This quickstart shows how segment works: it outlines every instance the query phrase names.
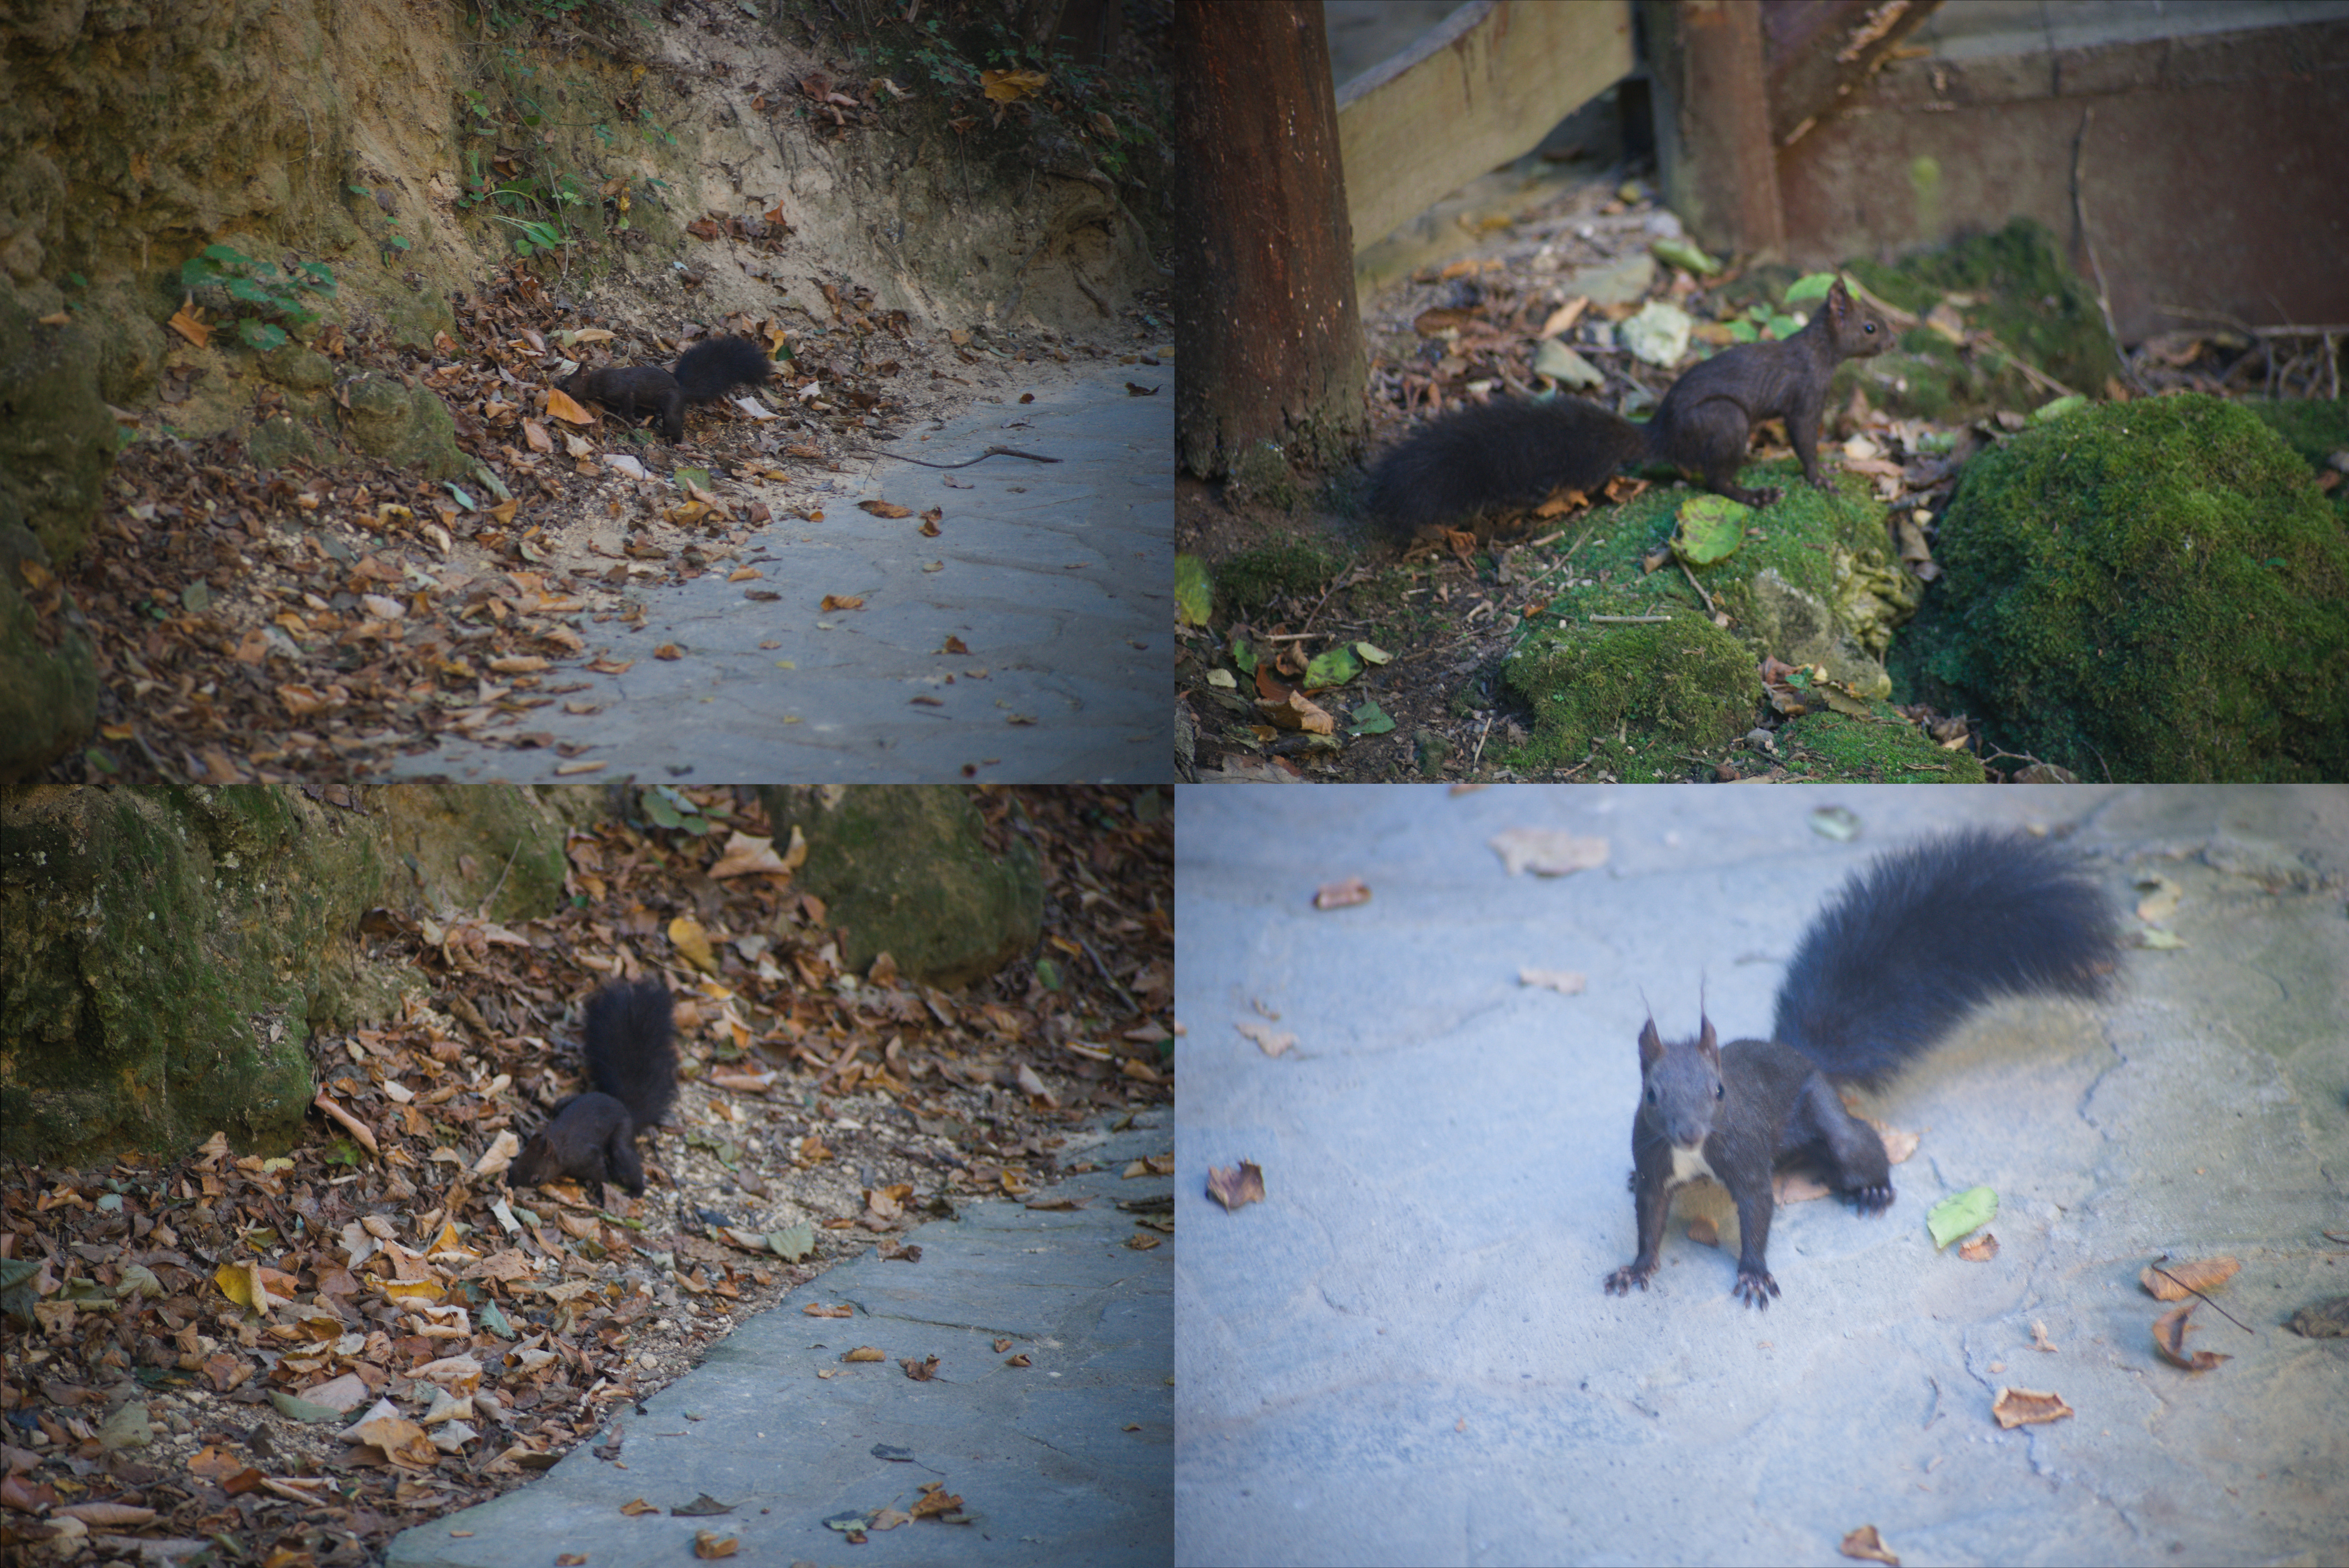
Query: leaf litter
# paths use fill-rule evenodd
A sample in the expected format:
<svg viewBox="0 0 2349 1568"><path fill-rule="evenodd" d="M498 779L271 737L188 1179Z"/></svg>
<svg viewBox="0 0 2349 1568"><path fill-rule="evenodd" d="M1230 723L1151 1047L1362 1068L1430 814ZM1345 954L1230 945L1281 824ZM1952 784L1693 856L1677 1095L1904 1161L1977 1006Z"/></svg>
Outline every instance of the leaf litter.
<svg viewBox="0 0 2349 1568"><path fill-rule="evenodd" d="M1092 964L1018 962L952 993L900 978L885 961L848 974L821 901L792 888L753 791L686 789L701 828L610 821L572 834L564 909L513 928L377 911L359 935L429 979L388 1023L312 1041L323 1114L285 1155L235 1155L220 1135L177 1160L131 1157L88 1168L17 1168L0 1188L0 1297L13 1351L0 1376L0 1539L13 1549L83 1534L106 1552L212 1549L222 1561L320 1564L378 1561L393 1533L518 1486L696 1363L731 1326L876 1243L919 1265L900 1233L980 1197L1024 1196L1058 1175L1095 1168L1070 1135L1080 1121L1172 1103L1172 814L1143 807L1147 789L975 790L992 848L1024 836L1045 869L1045 951L1072 947ZM580 1082L571 1041L583 999L619 972L663 974L678 997L681 1104L645 1142L651 1189L603 1209L573 1184L509 1190L497 1177L518 1137ZM961 1499L932 1488L910 1516L962 1521ZM626 1434L616 1426L599 1451L617 1459ZM869 1349L874 1363L912 1355L911 1346Z"/></svg>

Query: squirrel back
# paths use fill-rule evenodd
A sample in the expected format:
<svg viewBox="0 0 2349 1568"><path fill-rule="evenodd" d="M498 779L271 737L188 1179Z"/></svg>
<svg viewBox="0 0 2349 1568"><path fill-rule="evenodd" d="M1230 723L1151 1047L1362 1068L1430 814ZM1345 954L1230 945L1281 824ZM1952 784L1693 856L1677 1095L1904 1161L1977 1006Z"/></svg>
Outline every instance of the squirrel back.
<svg viewBox="0 0 2349 1568"><path fill-rule="evenodd" d="M2001 994L2101 994L2117 959L2118 940L2109 906L2074 855L2050 843L1984 829L1962 829L1883 856L1849 880L1804 933L1780 988L1773 1039L1720 1043L1708 1018L1694 1040L1662 1041L1651 1017L1638 1040L1643 1088L1631 1135L1638 1255L1602 1282L1611 1294L1645 1287L1656 1270L1671 1190L1702 1176L1719 1181L1737 1204L1742 1242L1733 1294L1758 1308L1781 1293L1765 1264L1776 1167L1792 1159L1808 1163L1863 1213L1880 1213L1894 1201L1888 1154L1876 1130L1846 1109L1832 1083L1878 1084L1949 1036L1977 1005Z"/></svg>
<svg viewBox="0 0 2349 1568"><path fill-rule="evenodd" d="M613 408L624 421L634 421L640 408L658 411L666 438L673 442L682 438L684 403L711 400L738 385L762 385L771 369L771 362L758 344L739 337L708 339L688 348L671 369L645 366L581 369L560 383L563 391L575 399L595 399Z"/></svg>
<svg viewBox="0 0 2349 1568"><path fill-rule="evenodd" d="M549 1125L528 1139L508 1168L509 1185L523 1186L569 1179L593 1185L611 1184L640 1195L645 1186L642 1162L633 1145L637 1133L665 1119L676 1096L677 1059L673 1041L673 1001L665 984L657 978L607 985L590 997L585 1023L585 1053L591 1090L560 1103Z"/></svg>
<svg viewBox="0 0 2349 1568"><path fill-rule="evenodd" d="M1773 1039L1795 1048L1835 1080L1874 1087L1945 1038L1977 1005L2004 994L2064 993L2091 998L2104 993L2117 957L2117 937L2105 896L2084 873L2076 857L2050 842L1975 827L1952 833L1883 856L1852 877L1807 928L1780 984Z"/></svg>
<svg viewBox="0 0 2349 1568"><path fill-rule="evenodd" d="M1829 384L1842 361L1880 354L1891 344L1889 326L1857 302L1838 278L1806 325L1786 339L1733 346L1692 368L1669 388L1651 421L1641 426L1584 400L1564 397L1545 400L1505 400L1459 410L1417 431L1381 457L1372 469L1370 499L1371 512L1397 533L1410 534L1446 521L1537 504L1555 489L1595 492L1624 463L1641 462L1677 466L1721 494L1758 508L1777 500L1775 488L1748 489L1736 483L1754 427L1771 418L1783 418L1806 481L1826 489L1816 461L1816 440Z"/></svg>

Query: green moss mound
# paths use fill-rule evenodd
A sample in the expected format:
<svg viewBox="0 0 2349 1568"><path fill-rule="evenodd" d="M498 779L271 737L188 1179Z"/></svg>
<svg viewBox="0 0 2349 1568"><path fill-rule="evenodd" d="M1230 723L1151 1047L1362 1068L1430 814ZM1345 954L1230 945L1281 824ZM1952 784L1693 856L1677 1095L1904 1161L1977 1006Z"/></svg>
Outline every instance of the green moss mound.
<svg viewBox="0 0 2349 1568"><path fill-rule="evenodd" d="M1568 623L1549 627L1527 638L1503 665L1503 685L1532 709L1537 733L1511 762L1528 770L1571 766L1588 760L1626 783L1685 778L1693 766L1689 754L1724 747L1753 722L1757 695L1754 658L1737 639L1698 614L1682 613L1661 624Z"/></svg>
<svg viewBox="0 0 2349 1568"><path fill-rule="evenodd" d="M2161 782L2349 779L2349 535L2320 495L2306 466L2273 431L2244 409L2203 395L2094 407L2031 430L1971 464L1942 529L1939 556L1948 577L1894 649L1895 680L1938 705L1973 713L2002 746L2064 765L2086 778Z"/></svg>
<svg viewBox="0 0 2349 1568"><path fill-rule="evenodd" d="M1831 711L1806 714L1791 721L1780 736L1780 745L1788 756L1790 771L1800 776L1890 784L1982 783L1987 777L1981 763L1970 751L1944 751L1888 705L1877 703L1875 715L1865 719Z"/></svg>

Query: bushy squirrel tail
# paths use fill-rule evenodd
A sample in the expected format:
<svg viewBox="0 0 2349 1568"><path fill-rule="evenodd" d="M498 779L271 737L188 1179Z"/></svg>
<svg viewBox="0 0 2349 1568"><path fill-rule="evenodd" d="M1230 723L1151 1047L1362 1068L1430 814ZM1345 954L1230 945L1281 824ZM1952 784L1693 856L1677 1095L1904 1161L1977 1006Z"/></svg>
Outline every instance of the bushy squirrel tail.
<svg viewBox="0 0 2349 1568"><path fill-rule="evenodd" d="M587 1002L585 1025L585 1051L590 1081L596 1091L622 1102L638 1130L663 1121L674 1102L677 1090L677 1059L673 1043L673 1002L664 981L654 978L610 983L595 993Z"/></svg>
<svg viewBox="0 0 2349 1568"><path fill-rule="evenodd" d="M1774 1039L1804 1052L1829 1078L1868 1085L1878 1085L1940 1043L1976 1006L2001 995L2061 993L2089 997L2105 992L2118 958L2118 934L2111 908L2075 855L2050 842L1986 829L1951 833L1881 857L1853 877L1808 929L1789 965L1777 998Z"/></svg>
<svg viewBox="0 0 2349 1568"><path fill-rule="evenodd" d="M771 362L761 346L746 338L730 337L706 340L688 348L679 358L672 372L686 400L698 401L717 398L735 386L763 384L771 370Z"/></svg>
<svg viewBox="0 0 2349 1568"><path fill-rule="evenodd" d="M1504 400L1458 410L1420 428L1376 461L1371 475L1370 509L1398 535L1505 508L1533 505L1559 487L1595 493L1623 463L1641 459L1650 452L1646 430L1591 402L1567 396L1547 400Z"/></svg>

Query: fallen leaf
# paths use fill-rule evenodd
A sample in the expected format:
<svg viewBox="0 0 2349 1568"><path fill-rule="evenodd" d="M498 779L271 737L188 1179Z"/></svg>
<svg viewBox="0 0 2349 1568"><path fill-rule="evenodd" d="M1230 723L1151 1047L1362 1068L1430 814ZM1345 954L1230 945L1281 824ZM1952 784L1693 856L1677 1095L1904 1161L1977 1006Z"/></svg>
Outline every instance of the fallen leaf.
<svg viewBox="0 0 2349 1568"><path fill-rule="evenodd" d="M1487 843L1503 860L1508 875L1516 876L1528 869L1541 876L1559 876L1604 865L1609 857L1609 845L1607 839L1582 836L1563 830L1513 828L1499 833Z"/></svg>
<svg viewBox="0 0 2349 1568"><path fill-rule="evenodd" d="M1337 882L1321 885L1317 890L1314 899L1314 907L1319 909L1335 909L1368 902L1372 896L1371 888L1360 877L1354 877Z"/></svg>
<svg viewBox="0 0 2349 1568"><path fill-rule="evenodd" d="M846 1353L840 1358L844 1362L879 1362L886 1359L885 1353L874 1346L860 1346Z"/></svg>
<svg viewBox="0 0 2349 1568"><path fill-rule="evenodd" d="M1992 1414L2002 1428L2009 1429L2020 1425L2050 1422L2075 1415L2075 1411L2054 1393L2002 1387L1993 1404Z"/></svg>
<svg viewBox="0 0 2349 1568"><path fill-rule="evenodd" d="M2163 1359L2188 1370L2199 1373L2212 1369L2232 1357L2226 1355L2205 1350L2188 1352L2184 1344L2185 1334L2199 1327L2189 1320L2200 1303L2195 1302L2174 1309L2156 1320L2152 1326L2155 1347Z"/></svg>
<svg viewBox="0 0 2349 1568"><path fill-rule="evenodd" d="M2219 1288L2240 1271L2240 1262L2230 1257L2220 1257L2147 1266L2140 1274L2140 1285L2158 1301L2178 1301L2197 1292L2208 1293Z"/></svg>
<svg viewBox="0 0 2349 1568"><path fill-rule="evenodd" d="M1875 1526L1868 1524L1851 1532L1843 1539L1839 1549L1842 1554L1855 1559L1873 1561L1887 1564L1891 1568L1899 1568L1899 1559L1885 1547Z"/></svg>
<svg viewBox="0 0 2349 1568"><path fill-rule="evenodd" d="M1264 1024L1247 1020L1237 1021L1234 1028L1258 1044L1267 1055L1277 1058L1297 1044L1298 1036L1292 1033L1276 1031Z"/></svg>
<svg viewBox="0 0 2349 1568"><path fill-rule="evenodd" d="M1551 989L1566 995L1581 994L1587 988L1587 976L1582 972L1521 967L1518 977L1521 985Z"/></svg>
<svg viewBox="0 0 2349 1568"><path fill-rule="evenodd" d="M861 597L825 595L820 605L820 610L827 611L862 608L865 600Z"/></svg>
<svg viewBox="0 0 2349 1568"><path fill-rule="evenodd" d="M1994 1234L1985 1231L1961 1243L1957 1254L1961 1260L1975 1262L1984 1262L1995 1258L2000 1249Z"/></svg>
<svg viewBox="0 0 2349 1568"><path fill-rule="evenodd" d="M877 516L894 519L913 515L911 508L881 500L869 500L857 504L861 509Z"/></svg>
<svg viewBox="0 0 2349 1568"><path fill-rule="evenodd" d="M1230 1211L1247 1203L1263 1200L1266 1195L1261 1168L1253 1162L1243 1161L1237 1167L1229 1168L1210 1167L1206 1193Z"/></svg>

